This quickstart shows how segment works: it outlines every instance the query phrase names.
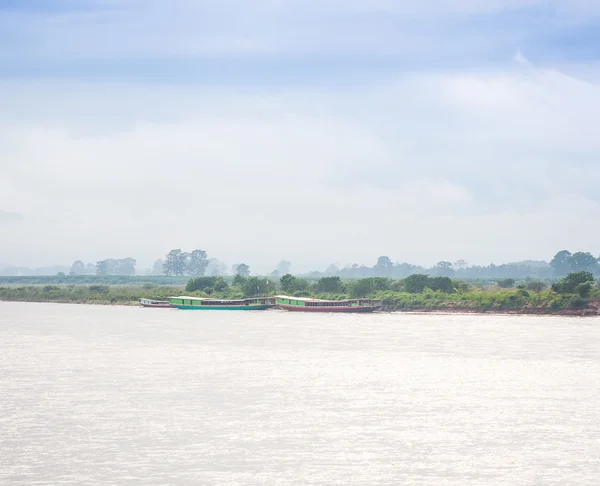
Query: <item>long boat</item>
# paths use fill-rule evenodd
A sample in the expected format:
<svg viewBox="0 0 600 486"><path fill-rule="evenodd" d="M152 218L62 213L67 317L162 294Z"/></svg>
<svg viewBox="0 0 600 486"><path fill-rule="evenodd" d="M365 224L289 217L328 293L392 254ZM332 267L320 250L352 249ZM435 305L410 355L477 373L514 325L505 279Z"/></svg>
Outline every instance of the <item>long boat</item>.
<svg viewBox="0 0 600 486"><path fill-rule="evenodd" d="M194 297L186 296L179 296L175 297L171 297L169 301L171 306L178 309L199 310L265 310L273 306L274 302L272 298L252 298L233 300Z"/></svg>
<svg viewBox="0 0 600 486"><path fill-rule="evenodd" d="M149 299L143 298L141 299L140 300L140 305L143 307L168 308L171 308L170 302L168 301Z"/></svg>
<svg viewBox="0 0 600 486"><path fill-rule="evenodd" d="M330 300L307 298L279 295L275 297L275 306L281 309L290 311L311 312L330 312L353 313L363 313L376 311L381 308L383 302L379 299L358 299L336 300Z"/></svg>

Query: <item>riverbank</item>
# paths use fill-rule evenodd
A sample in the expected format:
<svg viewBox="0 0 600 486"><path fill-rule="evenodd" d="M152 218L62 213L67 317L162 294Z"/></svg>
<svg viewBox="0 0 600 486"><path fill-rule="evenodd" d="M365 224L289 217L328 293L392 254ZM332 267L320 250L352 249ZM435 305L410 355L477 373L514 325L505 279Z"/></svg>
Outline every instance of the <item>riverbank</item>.
<svg viewBox="0 0 600 486"><path fill-rule="evenodd" d="M600 296L593 295L585 299L575 294L559 294L550 290L539 292L531 292L520 289L487 289L453 293L433 292L427 289L420 293L415 293L384 291L373 295L383 300L383 310L387 312L486 314L590 316L600 316ZM170 296L182 294L183 290L181 286L112 286L103 285L76 286L39 285L22 287L12 286L0 288L0 301L66 303L96 305L110 305L139 306L139 298L151 298L163 300ZM218 297L225 298L238 298L242 295L231 294ZM333 298L329 294L312 295L318 298ZM207 297L203 292L192 292L199 297Z"/></svg>

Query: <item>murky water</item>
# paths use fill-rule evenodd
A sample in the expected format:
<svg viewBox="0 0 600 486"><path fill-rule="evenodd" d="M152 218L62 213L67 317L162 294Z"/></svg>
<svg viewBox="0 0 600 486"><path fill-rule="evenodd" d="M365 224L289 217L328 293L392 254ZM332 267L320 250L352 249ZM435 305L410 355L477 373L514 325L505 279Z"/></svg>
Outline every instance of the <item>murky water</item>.
<svg viewBox="0 0 600 486"><path fill-rule="evenodd" d="M219 312L0 302L0 484L63 484L335 485L600 485L600 320L575 318L388 314L372 315L307 315L278 311L256 312Z"/></svg>

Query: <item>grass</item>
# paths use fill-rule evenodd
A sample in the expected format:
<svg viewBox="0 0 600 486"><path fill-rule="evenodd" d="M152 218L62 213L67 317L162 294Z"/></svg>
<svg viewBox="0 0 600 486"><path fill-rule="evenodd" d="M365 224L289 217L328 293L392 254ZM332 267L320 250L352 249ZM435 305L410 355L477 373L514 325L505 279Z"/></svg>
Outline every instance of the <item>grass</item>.
<svg viewBox="0 0 600 486"><path fill-rule="evenodd" d="M570 294L558 294L550 290L537 292L520 289L500 289L496 287L469 288L461 292L452 293L434 292L428 289L421 293L410 293L387 290L377 292L374 297L381 298L386 309L393 311L421 311L450 310L480 312L546 313L553 314L568 311L580 311L588 307L591 301L600 301L599 290L595 289L590 299L586 299ZM83 285L30 285L24 286L12 285L0 287L0 300L8 301L100 304L137 305L140 298L151 298L164 300L170 296L185 294L201 297L209 296L202 292L184 292L184 285L161 285L150 283L139 285L107 285L103 284ZM221 298L242 298L244 293L234 287L230 287L226 292L210 295ZM344 294L314 294L313 297L336 299L349 298Z"/></svg>

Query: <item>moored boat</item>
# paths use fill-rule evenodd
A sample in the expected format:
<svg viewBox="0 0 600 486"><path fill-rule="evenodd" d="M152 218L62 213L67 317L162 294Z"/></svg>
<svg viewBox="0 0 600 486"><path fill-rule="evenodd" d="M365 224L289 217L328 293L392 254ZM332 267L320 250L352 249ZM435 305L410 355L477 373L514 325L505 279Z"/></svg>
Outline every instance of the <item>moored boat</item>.
<svg viewBox="0 0 600 486"><path fill-rule="evenodd" d="M170 297L170 305L179 309L202 310L266 310L274 305L273 298L252 298L233 300L193 297L187 296Z"/></svg>
<svg viewBox="0 0 600 486"><path fill-rule="evenodd" d="M330 300L296 297L281 295L275 296L275 306L281 309L292 311L311 312L331 312L354 313L363 313L376 311L381 308L383 302L379 299L358 299L336 300Z"/></svg>
<svg viewBox="0 0 600 486"><path fill-rule="evenodd" d="M140 298L140 305L144 307L168 308L172 307L168 301L149 299L142 298L141 300Z"/></svg>

